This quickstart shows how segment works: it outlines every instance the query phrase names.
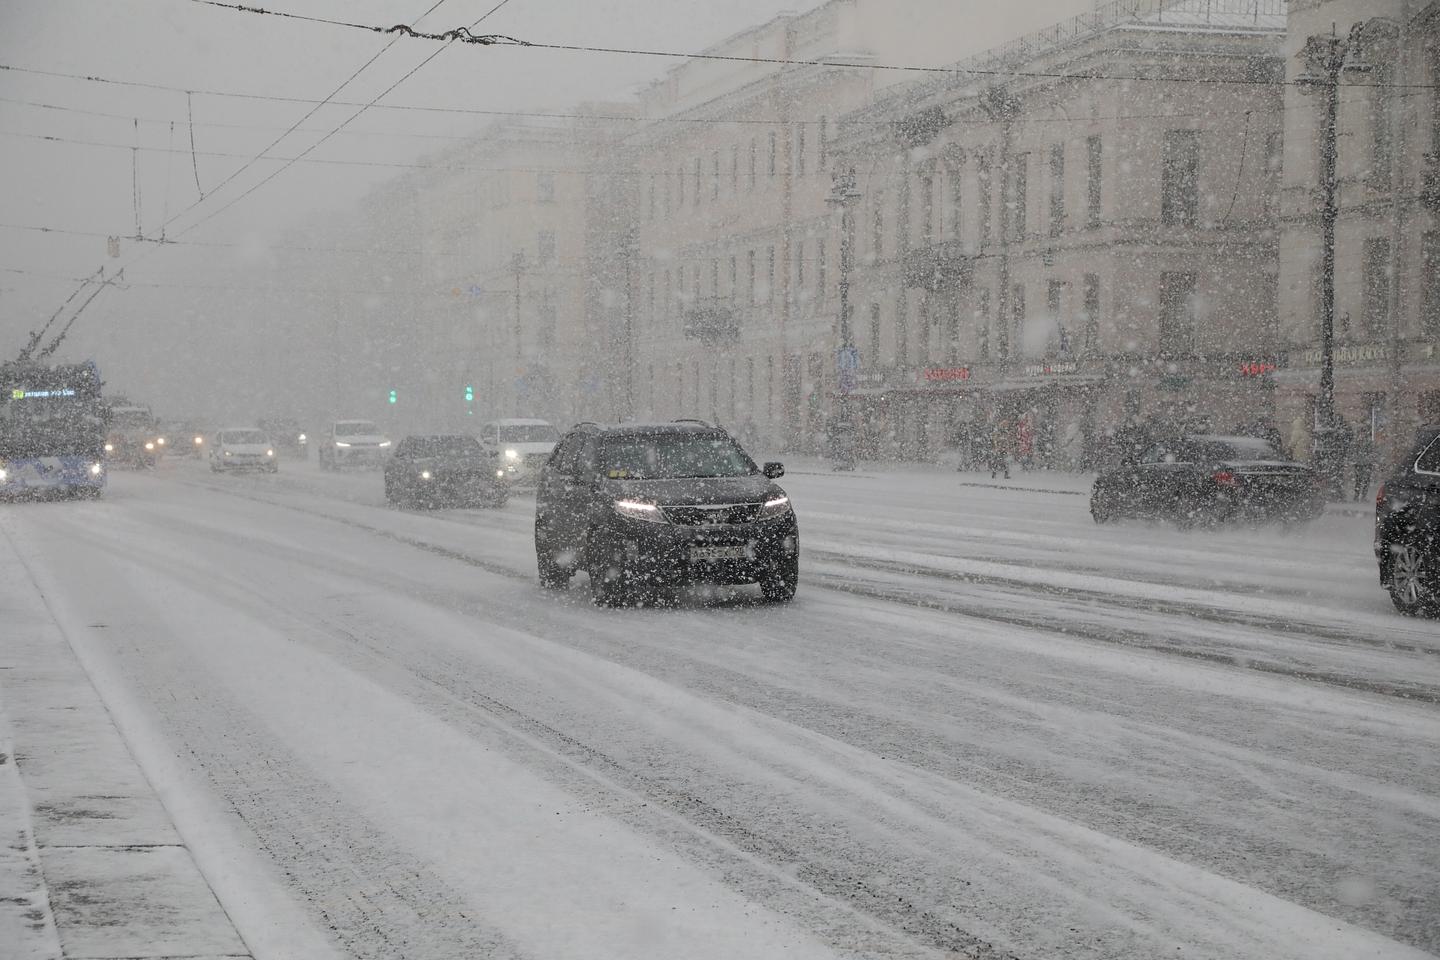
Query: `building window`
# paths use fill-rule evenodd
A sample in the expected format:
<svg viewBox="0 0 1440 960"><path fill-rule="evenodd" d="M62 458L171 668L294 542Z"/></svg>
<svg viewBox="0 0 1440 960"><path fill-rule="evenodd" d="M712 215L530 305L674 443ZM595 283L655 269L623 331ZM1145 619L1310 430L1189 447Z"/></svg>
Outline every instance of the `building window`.
<svg viewBox="0 0 1440 960"><path fill-rule="evenodd" d="M828 141L829 137L828 124L828 117L822 115L819 120L818 133L819 169L823 170L828 161Z"/></svg>
<svg viewBox="0 0 1440 960"><path fill-rule="evenodd" d="M1083 280L1084 313L1083 318L1083 347L1086 352L1096 349L1099 341L1100 315L1101 306L1100 299L1100 277L1095 274L1085 274Z"/></svg>
<svg viewBox="0 0 1440 960"><path fill-rule="evenodd" d="M816 302L823 303L827 295L826 286L827 262L825 238L818 238L816 242Z"/></svg>
<svg viewBox="0 0 1440 960"><path fill-rule="evenodd" d="M795 283L797 294L803 293L806 278L805 271L805 241L799 240L795 247Z"/></svg>
<svg viewBox="0 0 1440 960"><path fill-rule="evenodd" d="M946 316L947 325L945 358L947 363L952 366L957 365L960 354L960 302L958 298L949 303Z"/></svg>
<svg viewBox="0 0 1440 960"><path fill-rule="evenodd" d="M719 285L720 279L719 262L718 258L711 258L711 298L718 299L720 295L720 290Z"/></svg>
<svg viewBox="0 0 1440 960"><path fill-rule="evenodd" d="M747 251L748 277L748 289L749 293L748 298L749 303L753 305L757 302L756 295L756 251L752 249Z"/></svg>
<svg viewBox="0 0 1440 960"><path fill-rule="evenodd" d="M921 202L920 235L922 245L928 245L933 242L935 205L934 201L935 185L934 176L928 171L923 171L921 175Z"/></svg>
<svg viewBox="0 0 1440 960"><path fill-rule="evenodd" d="M777 155L777 133L772 131L768 137L768 177L774 177L776 173Z"/></svg>
<svg viewBox="0 0 1440 960"><path fill-rule="evenodd" d="M664 183L663 192L663 210L666 217L671 213L672 205L672 185L670 177L666 174L659 174Z"/></svg>
<svg viewBox="0 0 1440 960"><path fill-rule="evenodd" d="M755 365L753 357L746 357L745 362L745 369L746 391L744 396L745 412L748 420L753 406L755 390Z"/></svg>
<svg viewBox="0 0 1440 960"><path fill-rule="evenodd" d="M757 181L757 161L758 147L756 139L752 138L749 145L749 158L748 185L751 192L755 189Z"/></svg>
<svg viewBox="0 0 1440 960"><path fill-rule="evenodd" d="M538 233L537 242L537 254L541 266L553 264L556 258L556 238L553 230L543 230Z"/></svg>
<svg viewBox="0 0 1440 960"><path fill-rule="evenodd" d="M806 143L805 126L803 122L796 125L795 132L796 159L795 166L797 176L804 176L806 172L806 155L805 151Z"/></svg>
<svg viewBox="0 0 1440 960"><path fill-rule="evenodd" d="M1059 236L1063 230L1065 210L1065 152L1063 143L1056 143L1051 147L1050 166L1050 177L1049 232L1052 237Z"/></svg>
<svg viewBox="0 0 1440 960"><path fill-rule="evenodd" d="M763 299L768 302L773 299L775 282L776 254L776 249L772 244L767 251L767 265L766 284Z"/></svg>
<svg viewBox="0 0 1440 960"><path fill-rule="evenodd" d="M731 185L732 193L738 193L739 187L739 149L738 145L732 145L731 154Z"/></svg>
<svg viewBox="0 0 1440 960"><path fill-rule="evenodd" d="M881 341L881 309L878 303L870 304L869 321L869 365L878 366L880 357Z"/></svg>
<svg viewBox="0 0 1440 960"><path fill-rule="evenodd" d="M1370 338L1388 333L1389 323L1391 254L1389 238L1373 237L1364 240L1362 272L1364 331Z"/></svg>
<svg viewBox="0 0 1440 960"><path fill-rule="evenodd" d="M553 172L539 172L537 176L537 202L542 203L553 203L555 199L555 176Z"/></svg>
<svg viewBox="0 0 1440 960"><path fill-rule="evenodd" d="M656 208L657 178L655 174L650 175L648 198L648 217L652 222L656 216Z"/></svg>
<svg viewBox="0 0 1440 960"><path fill-rule="evenodd" d="M557 309L553 301L553 291L546 291L543 295L542 303L539 308L539 319L540 323L539 344L542 349L548 349L553 348L556 338L557 316Z"/></svg>
<svg viewBox="0 0 1440 960"><path fill-rule="evenodd" d="M977 337L977 350L979 358L983 360L988 360L990 356L990 291L986 289L981 289L977 292L976 307L974 314Z"/></svg>
<svg viewBox="0 0 1440 960"><path fill-rule="evenodd" d="M1421 250L1422 269L1421 320L1422 335L1431 340L1440 340L1440 231L1430 231L1423 234ZM1440 90L1435 95L1440 98Z"/></svg>
<svg viewBox="0 0 1440 960"><path fill-rule="evenodd" d="M1019 355L1024 356L1031 353L1026 347L1026 297L1024 285L1017 284L1012 287L1010 328L1013 332L1013 342L1019 346Z"/></svg>
<svg viewBox="0 0 1440 960"><path fill-rule="evenodd" d="M685 171L683 165L676 170L675 178L677 185L677 209L683 209L685 205Z"/></svg>
<svg viewBox="0 0 1440 960"><path fill-rule="evenodd" d="M908 335L909 305L907 299L903 293L897 298L895 310L895 359L898 366L904 367L908 361Z"/></svg>
<svg viewBox="0 0 1440 960"><path fill-rule="evenodd" d="M1102 168L1103 157L1102 138L1098 135L1087 137L1087 207L1086 220L1088 228L1092 229L1100 227L1102 211Z"/></svg>
<svg viewBox="0 0 1440 960"><path fill-rule="evenodd" d="M878 262L883 259L884 219L883 201L878 197L873 211L871 238L873 261Z"/></svg>
<svg viewBox="0 0 1440 960"><path fill-rule="evenodd" d="M700 158L696 157L693 164L694 186L693 205L698 207L701 201L702 187L702 162Z"/></svg>
<svg viewBox="0 0 1440 960"><path fill-rule="evenodd" d="M958 164L949 171L951 218L949 236L958 241L963 239L963 170Z"/></svg>
<svg viewBox="0 0 1440 960"><path fill-rule="evenodd" d="M1194 304L1197 274L1189 272L1165 272L1161 274L1159 296L1159 349L1162 354L1187 354L1193 351L1195 344Z"/></svg>
<svg viewBox="0 0 1440 960"><path fill-rule="evenodd" d="M1062 313L1062 305L1064 282L1057 280L1050 280L1047 287L1047 311L1056 331L1056 348L1059 354L1064 355L1069 353L1069 338ZM1047 344L1047 356L1049 353L1049 345Z"/></svg>
<svg viewBox="0 0 1440 960"><path fill-rule="evenodd" d="M775 366L774 355L766 357L766 382L767 386L766 409L767 419L773 419L774 408Z"/></svg>
<svg viewBox="0 0 1440 960"><path fill-rule="evenodd" d="M1198 219L1199 193L1198 188L1199 132L1195 130L1170 130L1164 134L1162 155L1161 220L1166 225L1194 226Z"/></svg>
<svg viewBox="0 0 1440 960"><path fill-rule="evenodd" d="M712 152L712 200L718 199L720 190L721 172L721 164L719 151L717 150Z"/></svg>
<svg viewBox="0 0 1440 960"><path fill-rule="evenodd" d="M1011 173L1012 179L1011 194L1006 212L1009 221L1010 237L1015 240L1023 240L1026 235L1028 208L1028 175L1029 153L1020 153L1013 158Z"/></svg>
<svg viewBox="0 0 1440 960"><path fill-rule="evenodd" d="M992 168L988 153L981 156L977 172L977 180L979 192L979 199L978 204L980 220L980 244L989 243L991 237L993 220L993 203Z"/></svg>
<svg viewBox="0 0 1440 960"><path fill-rule="evenodd" d="M737 298L738 284L738 261L736 255L731 255L729 263L729 284L730 296L732 301Z"/></svg>

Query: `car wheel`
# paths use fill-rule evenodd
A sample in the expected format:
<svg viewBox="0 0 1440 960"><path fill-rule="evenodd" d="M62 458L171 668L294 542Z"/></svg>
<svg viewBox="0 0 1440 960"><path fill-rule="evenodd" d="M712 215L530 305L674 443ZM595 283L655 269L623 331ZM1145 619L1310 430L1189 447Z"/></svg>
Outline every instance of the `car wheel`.
<svg viewBox="0 0 1440 960"><path fill-rule="evenodd" d="M761 581L760 586L765 600L772 603L783 603L791 601L794 597L798 586L798 558L782 562L771 575Z"/></svg>
<svg viewBox="0 0 1440 960"><path fill-rule="evenodd" d="M1399 612L1408 616L1435 616L1440 613L1440 571L1435 560L1429 558L1419 544L1412 542L1405 542L1392 547L1389 590L1393 604Z"/></svg>
<svg viewBox="0 0 1440 960"><path fill-rule="evenodd" d="M537 540L536 545L537 562L539 582L543 588L555 590L567 588L573 575L573 570L556 562L552 550Z"/></svg>
<svg viewBox="0 0 1440 960"><path fill-rule="evenodd" d="M1101 496L1098 491L1091 494L1090 502L1090 511L1095 524L1105 524L1113 521L1118 518L1118 512L1110 498Z"/></svg>
<svg viewBox="0 0 1440 960"><path fill-rule="evenodd" d="M615 607L627 605L630 601L630 591L626 574L620 570L616 570L604 561L591 560L587 566L591 586L592 602L598 606Z"/></svg>

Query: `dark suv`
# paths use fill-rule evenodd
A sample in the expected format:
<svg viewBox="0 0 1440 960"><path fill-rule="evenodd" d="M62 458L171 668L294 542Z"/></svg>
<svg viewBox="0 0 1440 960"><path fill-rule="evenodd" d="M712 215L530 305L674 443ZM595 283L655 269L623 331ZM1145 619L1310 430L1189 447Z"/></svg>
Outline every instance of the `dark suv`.
<svg viewBox="0 0 1440 960"><path fill-rule="evenodd" d="M537 493L535 540L540 582L549 589L564 586L578 569L588 572L594 602L613 606L651 597L670 588L692 582L735 584L758 583L767 601L784 602L794 598L798 574L798 525L787 494L773 482L785 472L779 462L758 467L725 430L696 420L663 424L603 426L581 423L564 436L541 471Z"/></svg>
<svg viewBox="0 0 1440 960"><path fill-rule="evenodd" d="M1381 485L1376 502L1375 537L1374 545L1381 584L1387 587L1396 608L1403 613L1414 616L1440 616L1440 424L1422 429L1415 446L1392 475Z"/></svg>

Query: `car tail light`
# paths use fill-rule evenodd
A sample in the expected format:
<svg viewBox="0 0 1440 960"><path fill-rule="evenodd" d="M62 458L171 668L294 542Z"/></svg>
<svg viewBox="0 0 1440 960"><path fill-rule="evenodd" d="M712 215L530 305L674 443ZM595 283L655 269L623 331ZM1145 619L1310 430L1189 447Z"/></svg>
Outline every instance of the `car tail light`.
<svg viewBox="0 0 1440 960"><path fill-rule="evenodd" d="M1233 473L1229 471L1217 471L1211 476L1214 483L1220 486L1235 486L1237 482Z"/></svg>

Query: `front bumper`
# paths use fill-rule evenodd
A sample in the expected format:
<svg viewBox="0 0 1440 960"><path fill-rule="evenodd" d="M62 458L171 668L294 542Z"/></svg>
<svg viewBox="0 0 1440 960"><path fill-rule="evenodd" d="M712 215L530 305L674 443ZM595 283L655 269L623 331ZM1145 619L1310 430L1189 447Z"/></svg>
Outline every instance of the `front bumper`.
<svg viewBox="0 0 1440 960"><path fill-rule="evenodd" d="M694 526L634 520L615 515L593 531L587 547L588 558L619 572L633 583L660 589L694 583L738 584L755 583L777 576L798 560L799 540L796 518L793 513L769 520L735 525Z"/></svg>
<svg viewBox="0 0 1440 960"><path fill-rule="evenodd" d="M350 447L334 447L332 456L335 463L350 465L365 465L372 466L381 465L389 459L391 448L375 446L352 446Z"/></svg>
<svg viewBox="0 0 1440 960"><path fill-rule="evenodd" d="M77 491L97 492L105 488L107 475L103 468L97 473L92 471L94 460L71 463L60 462L58 458L41 458L35 461L13 462L4 465L5 480L0 481L0 499L19 499L31 497L43 497Z"/></svg>

